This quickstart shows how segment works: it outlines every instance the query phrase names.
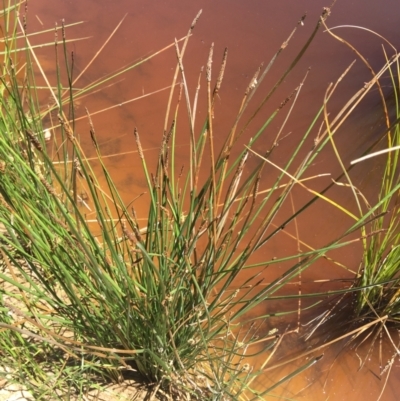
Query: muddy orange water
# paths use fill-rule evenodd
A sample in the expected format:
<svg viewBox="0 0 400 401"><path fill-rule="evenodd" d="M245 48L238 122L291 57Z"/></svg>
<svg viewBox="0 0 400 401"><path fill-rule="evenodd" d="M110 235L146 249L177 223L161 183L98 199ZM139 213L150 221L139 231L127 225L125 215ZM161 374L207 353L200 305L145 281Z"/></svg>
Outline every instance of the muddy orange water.
<svg viewBox="0 0 400 401"><path fill-rule="evenodd" d="M194 31L184 58L185 72L190 94L193 100L201 67L206 65L210 44L214 43L214 80L224 49L228 47L228 64L215 109L214 129L217 147L228 133L249 81L261 63L266 65L305 13L307 17L267 76L254 100L256 105L288 66L313 31L323 7L330 5L328 1L312 0L251 1L237 0L162 1L158 0L56 0L36 0L29 3L28 32L53 28L54 24L85 22L66 29L68 39L88 38L69 43L68 50L74 53L75 77L83 73L74 86L81 87L144 58L183 37L197 12L202 9L203 13ZM78 119L77 131L88 156L94 156L85 109L90 112L107 166L126 202L130 202L146 189L133 137L134 126L138 128L150 170L155 166L164 125L165 111L176 62L175 51L172 47L166 51L113 80L94 93L78 100L76 111ZM245 136L247 141L272 111L298 86L310 67L309 73L290 119L283 131L283 138L273 158L274 163L283 165L321 106L328 84L335 81L354 59L358 60L343 81L329 105L329 111L333 116L349 97L363 86L372 76L353 51L321 29L303 58L266 105L259 117L247 129ZM377 345L370 354L368 340L357 348L345 347L345 340L329 349L314 353L309 357L325 356L310 369L271 392L270 399L305 400L399 400L397 376L400 372L398 358L391 360L395 348L385 343L381 358ZM269 260L296 253L297 249L322 246L337 236L351 223L350 219L332 207L325 205L311 208L272 240L255 258ZM399 49L400 3L396 0L338 0L327 22L329 27L348 25L365 27L379 33ZM348 120L337 136L337 144L345 163L361 154L384 129L382 111L376 91L372 91ZM360 248L355 246L330 254L337 264L324 259L302 274L301 285L293 284L292 293L331 290L347 285L342 280L352 277L360 262ZM364 30L347 27L333 31L353 44L364 56L376 72L385 62L381 46L383 40ZM353 178L373 203L381 161L373 160L354 168ZM289 333L270 363L277 366L290 354L307 351L313 340ZM298 360L268 371L257 380L256 386L261 392L300 366ZM331 151L327 152L315 161L309 173L331 173L334 178L341 169ZM296 188L288 205L275 220L276 225L281 224L286 216L301 206L309 196ZM50 79L54 81L54 48L37 48L37 54ZM265 137L255 149L260 151L270 146L287 114L283 112L266 131ZM294 314L282 329L294 330L300 321L302 335L311 329L305 324L318 314L320 310L298 316ZM205 119L205 75L203 71L196 124L197 130ZM346 188L339 187L329 195L355 211L351 194ZM189 139L183 136L178 141L177 170L187 161ZM285 265L271 265L264 274L267 282L280 275ZM32 43L52 41L55 34L50 32L39 36L31 36ZM146 212L147 201L145 196L134 203L138 214ZM321 189L330 182L329 176L315 179L313 189ZM121 25L94 61L90 62L122 19ZM271 309L271 305L262 305L254 314L264 314ZM279 307L283 310L297 309L297 301ZM267 355L261 355L253 364L260 365ZM389 360L393 362L381 376L380 372ZM270 183L267 176L262 185L266 189ZM303 243L298 243L290 236L298 236ZM270 323L268 330L275 328L277 321ZM250 167L257 162L254 156L249 162ZM179 123L186 130L186 122ZM338 317L334 324L341 325Z"/></svg>

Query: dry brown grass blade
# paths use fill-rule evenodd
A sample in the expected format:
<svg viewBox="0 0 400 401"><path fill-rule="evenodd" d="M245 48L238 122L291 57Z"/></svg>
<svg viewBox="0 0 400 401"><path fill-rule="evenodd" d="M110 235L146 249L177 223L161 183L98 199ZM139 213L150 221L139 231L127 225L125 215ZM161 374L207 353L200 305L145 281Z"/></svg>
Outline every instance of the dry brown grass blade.
<svg viewBox="0 0 400 401"><path fill-rule="evenodd" d="M354 196L358 209L361 217L362 213L362 210L360 201L349 174L343 162L339 152L336 146L332 131L331 130L331 126L329 120L327 108L328 99L332 94L334 89L331 90L331 84L325 92L323 107L324 119L327 130L328 136L336 157L339 163L343 173L344 174Z"/></svg>
<svg viewBox="0 0 400 401"><path fill-rule="evenodd" d="M198 81L194 98L193 105L193 121L192 123L194 127L195 125L195 121L197 113L197 106L199 94L201 86L201 79L203 71L203 67L202 66L198 79Z"/></svg>
<svg viewBox="0 0 400 401"><path fill-rule="evenodd" d="M247 147L250 151L263 160L264 160L271 165L289 177L292 181L294 183L298 184L312 194L324 200L337 208L357 221L358 220L356 216L351 213L351 212L344 208L339 204L333 201L327 197L318 192L313 190L305 185L298 179L277 165L248 147Z"/></svg>
<svg viewBox="0 0 400 401"><path fill-rule="evenodd" d="M279 363L264 369L264 372L270 371L275 369L286 365L296 361L314 353L346 338L350 337L354 335L358 336L376 324L386 320L388 316L384 316L366 324L359 328L353 330L337 338L312 349L309 351L305 352L300 355L293 358L288 359L283 362Z"/></svg>
<svg viewBox="0 0 400 401"><path fill-rule="evenodd" d="M76 359L81 359L76 355L74 354L70 351L74 350L81 353L82 349L76 348L75 349L69 346L64 346L63 344L49 338L44 337L34 333L26 329L22 329L13 325L11 325L4 323L0 322L0 328L6 329L7 330L11 330L19 333L30 338L34 339L54 345L58 347L68 354L68 355L73 357ZM51 333L52 336L54 336L54 333Z"/></svg>
<svg viewBox="0 0 400 401"><path fill-rule="evenodd" d="M288 184L289 183L285 183L273 188L272 187L267 189L262 190L258 190L256 193L257 196L260 195L266 194L276 189L281 189L287 186ZM331 174L329 173L322 173L324 174L320 174L313 176L300 179L299 178L299 182L304 182L316 179L317 178L331 176ZM233 202L238 202L243 200L244 198L242 197L238 197L240 198L236 198ZM220 207L224 205L223 203L219 203L218 206ZM249 194L248 197L253 197L253 194Z"/></svg>
<svg viewBox="0 0 400 401"><path fill-rule="evenodd" d="M240 180L242 176L244 170L244 166L248 157L248 152L246 152L242 158L237 168L230 185L227 192L223 206L225 206L222 211L218 225L217 238L219 238L225 226L226 220L228 217L229 212L234 202L237 192ZM220 194L222 191L221 187Z"/></svg>
<svg viewBox="0 0 400 401"><path fill-rule="evenodd" d="M329 8L325 7L313 32L303 48L291 64L264 98L255 110L252 115L236 137L235 138L234 142L236 142L246 130L259 112L270 98L272 95L292 70L304 53L314 38L322 23L330 14L330 7L331 9L336 1L335 0ZM286 40L282 44L278 51L277 51L264 71L255 87L255 89L259 86L274 63L276 59L286 48L299 26L301 26L306 16L305 14L298 22L297 25ZM244 107L237 117L235 123L239 120L255 92L256 91L252 91L249 96Z"/></svg>
<svg viewBox="0 0 400 401"><path fill-rule="evenodd" d="M168 122L172 100L173 95L175 86L179 72L180 68L179 63L178 63L174 74L173 81L171 87L171 91L169 97L165 118L164 127L164 131L166 131L169 124ZM194 19L192 23L186 36L185 35L184 41L180 55L183 57L186 50L187 44L193 30L199 19L202 12L202 10L200 10Z"/></svg>
<svg viewBox="0 0 400 401"><path fill-rule="evenodd" d="M211 179L210 188L212 195L212 216L213 238L214 246L216 249L217 235L217 227L216 216L218 215L217 200L217 186L215 170L214 138L213 135L213 105L211 89L211 83L212 67L213 57L214 43L212 43L209 52L208 60L206 68L207 92L207 102L208 110L207 125L208 135L210 150L211 172Z"/></svg>
<svg viewBox="0 0 400 401"><path fill-rule="evenodd" d="M91 111L91 116L93 116L97 114L103 113L110 110L121 107L122 106L145 98L164 91L171 88L171 86L168 86L157 90L128 100L103 109L92 112ZM75 122L86 118L86 116L82 116L82 117L75 118Z"/></svg>
<svg viewBox="0 0 400 401"><path fill-rule="evenodd" d="M73 81L72 85L75 85L76 83L90 67L100 54L115 34L125 19L127 15L126 13L124 16L117 25L108 37L100 48L95 54L92 58L77 77Z"/></svg>
<svg viewBox="0 0 400 401"><path fill-rule="evenodd" d="M185 96L186 103L188 114L190 129L190 182L190 186L191 192L194 187L195 175L197 168L196 142L194 130L193 119L193 115L190 103L190 99L188 89L183 63L182 61L183 49L180 51L177 40L175 38L175 46L178 64L179 69L181 73L183 89Z"/></svg>
<svg viewBox="0 0 400 401"><path fill-rule="evenodd" d="M348 46L351 50L355 52L357 55L363 62L371 73L374 79L377 75L372 67L365 57L352 45L349 42L335 34L328 28L324 20L322 23L324 26L327 32L336 39L341 42ZM390 122L389 115L385 99L382 88L378 80L376 80L376 84L382 101L382 104L384 112L386 125L388 127L390 126Z"/></svg>
<svg viewBox="0 0 400 401"><path fill-rule="evenodd" d="M353 25L339 25L341 26L337 26L329 28L329 31L342 28L353 28L363 30L371 33L375 35L381 39L385 42L397 53L397 49L396 48L388 39L376 32L372 30L365 27Z"/></svg>
<svg viewBox="0 0 400 401"><path fill-rule="evenodd" d="M263 62L253 76L246 90L240 106L239 108L238 115L242 115L250 93L254 90L259 83L257 80L262 68ZM239 122L239 118L236 119L225 144L224 153L229 154L231 148L235 137L236 133L237 126ZM226 174L224 172L223 177Z"/></svg>
<svg viewBox="0 0 400 401"><path fill-rule="evenodd" d="M265 368L271 360L276 352L279 348L285 336L294 332L292 329L291 331L287 331L281 335L279 335L278 340L274 346L272 350L268 355L268 356L263 363L260 368L260 370L265 370ZM249 387L257 377L258 376L252 376L254 377L250 379L248 383ZM276 335L267 337L265 338L270 339L276 337ZM260 341L264 341L264 339L262 339L262 340L254 342L254 345L259 343Z"/></svg>
<svg viewBox="0 0 400 401"><path fill-rule="evenodd" d="M400 150L400 146L396 146L389 148L374 152L357 159L351 161L351 163L352 165L377 156L391 152L396 150Z"/></svg>

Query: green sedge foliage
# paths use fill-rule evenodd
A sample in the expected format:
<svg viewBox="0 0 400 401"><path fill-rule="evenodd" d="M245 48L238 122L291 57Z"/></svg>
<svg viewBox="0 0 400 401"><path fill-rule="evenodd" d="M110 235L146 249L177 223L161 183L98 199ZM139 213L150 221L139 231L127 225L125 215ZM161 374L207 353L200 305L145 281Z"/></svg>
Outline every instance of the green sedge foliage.
<svg viewBox="0 0 400 401"><path fill-rule="evenodd" d="M387 74L390 78L392 91L386 106L388 110L386 119L388 127L385 133L384 147L393 150L385 155L375 156L382 158L386 157L386 162L383 174L378 200L379 207L372 214L376 217L368 227L369 238L363 242L363 256L357 286L364 289L357 294L357 313L361 316L379 317L390 323L398 325L400 320L400 289L399 285L400 257L400 205L399 200L400 188L399 154L400 136L399 121L400 117L399 96L399 62L397 51L394 58L390 59L385 55L387 59Z"/></svg>
<svg viewBox="0 0 400 401"><path fill-rule="evenodd" d="M149 207L146 225L140 224L132 207L124 204L106 168L93 125L90 133L103 173L101 179L94 174L74 132L73 101L94 86L76 92L73 87L64 34L56 48L66 61L68 91L63 88L58 57L56 63L58 80L55 87L47 87L53 95L59 126L53 140L57 151L54 157L46 143L33 65L34 52L15 13L18 7L9 4L3 11L6 36L1 86L0 137L0 246L2 264L0 274L0 345L3 368L13 380L24 384L41 397L70 395L72 391L82 394L94 385L93 372L120 381L128 371L136 370L151 383L174 395L213 400L240 399L250 391L250 383L263 371L253 370L246 361L257 352L276 349L280 336L262 338L259 329L268 315L249 323L246 319L256 306L269 299L301 272L330 250L346 244L342 239L365 224L365 220L358 221L339 238L321 249L285 258L296 260L280 277L267 285L259 286L258 265L251 264L251 256L281 229L271 230L271 223L295 186L332 135L328 129L320 133L312 148L297 167L294 163L324 110L320 110L282 170L278 173L270 191L260 197L259 188L263 171L276 147L276 143L262 155L249 172L244 169L252 147L288 102L296 102L300 86L255 132L247 146L236 148L242 133L301 58L328 14L326 8L311 36L289 67L239 130L238 124L252 97L294 33L283 44L263 71L259 71L250 82L230 132L221 151L214 148L214 103L223 79L226 55L213 85L212 48L206 70L208 115L200 132L195 132L196 101L189 98L183 66L186 47L197 17L185 39L174 44L178 61L166 118L169 123L161 139L159 158L155 171L149 171L138 130L132 129L148 190ZM175 170L177 120L189 121L190 165L186 174ZM80 207L78 185L84 185L92 200L98 225L94 234ZM188 115L181 116L180 105L170 112L178 75L182 81L181 94ZM322 196L318 195L288 219L285 225ZM315 363L318 358L297 369L288 379ZM236 281L245 269L247 280ZM207 179L199 179L204 168L207 172ZM59 367L49 382L49 373ZM275 316L288 313L277 310ZM203 161L206 153L210 164ZM263 348L250 348L261 343Z"/></svg>
<svg viewBox="0 0 400 401"><path fill-rule="evenodd" d="M279 174L272 190L259 202L257 197L260 179L265 164L262 160L249 174L243 174L249 151L245 147L235 159L228 159L240 134L237 125L253 94L276 59L289 42L284 43L261 75L252 78L231 132L221 153L214 153L212 118L215 97L221 85L226 61L226 53L215 86L211 87L212 51L206 71L208 116L200 133L194 133L195 109L191 109L183 72L183 55L190 35L185 37L181 46L175 43L178 65L172 88L181 73L189 118L191 164L186 176L179 177L174 164L175 155L176 125L172 124L162 137L158 166L152 174L147 167L138 132L133 131L148 187L149 209L147 224L144 228L137 222L135 211L123 203L102 159L94 128L89 131L103 172L101 187L76 138L70 112L75 98L92 87L74 92L68 75L69 89L65 94L57 58L57 85L48 89L53 95L60 128L53 139L57 151L54 159L45 140L32 60L37 58L27 37L22 36L25 65L20 61L16 38L22 28L12 9L4 13L15 30L6 37L2 80L0 157L1 169L0 204L2 271L1 309L2 319L0 336L5 370L13 369L15 380L30 385L35 394L48 394L45 366L63 366L51 387L62 393L66 388L78 391L89 384L74 384L71 378L97 371L119 381L125 371L137 370L150 382L203 399L238 399L259 372L253 372L244 359L261 350L248 349L256 341L264 345L262 350L272 349L278 341L278 336L261 341L257 332L258 323L240 323L246 314L277 291L322 254L317 252L295 265L274 283L258 289L256 273L252 274L233 292L230 287L240 272L246 269L251 255L269 240L263 235L294 185L294 180L288 183L284 173ZM98 224L96 235L92 232L79 204L78 184L83 182L92 200ZM264 99L264 104L301 57L319 28L320 21L310 39L277 84ZM253 146L284 104L260 128L248 145ZM68 60L64 34L56 49ZM305 137L287 163L288 169L303 145ZM210 171L208 178L200 185L199 174L204 169ZM210 153L211 169L201 161L206 151ZM306 169L301 167L295 175L298 180ZM66 61L65 70L71 75L71 67ZM179 106L171 119L178 120Z"/></svg>

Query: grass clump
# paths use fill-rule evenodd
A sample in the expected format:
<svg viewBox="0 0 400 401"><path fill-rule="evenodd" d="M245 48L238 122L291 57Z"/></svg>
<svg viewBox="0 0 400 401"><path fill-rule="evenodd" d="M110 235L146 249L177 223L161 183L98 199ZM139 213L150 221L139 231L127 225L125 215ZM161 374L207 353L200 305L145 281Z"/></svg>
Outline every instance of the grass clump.
<svg viewBox="0 0 400 401"><path fill-rule="evenodd" d="M361 254L360 263L350 288L338 291L339 299L318 317L316 326L311 329L312 334L330 318L336 314L341 323L346 313L348 326L343 326L338 336L329 343L346 339L346 344L355 343L356 350L367 341L368 351L364 359L359 356L360 366L364 366L370 358L376 345L379 350L380 375L390 372L398 352L395 337L399 322L400 239L399 214L400 177L399 164L399 123L400 119L398 99L399 81L399 54L392 44L373 31L368 31L380 37L394 53L390 58L387 53L387 49L383 47L386 64L376 73L366 59L349 43L330 31L333 36L354 50L372 74L372 78L337 115L341 118L329 119L328 102L324 102L324 119L335 154L342 169L342 174L334 181L349 188L354 197L355 213L346 208L346 213L353 218L354 224L348 233L354 229L360 230L357 240L361 245ZM339 126L343 124L347 118L347 112L361 101L372 88L376 89L382 106L385 128L363 155L352 161L349 166L345 165L337 148L333 135ZM354 167L375 175L378 190L368 199L355 184L351 174ZM390 344L393 349L392 355L385 364L381 356L388 352L382 348ZM379 173L371 172L377 165L368 165L374 157L384 161L383 166L378 166ZM329 87L326 94L331 96L337 87ZM387 385L388 375L379 398L380 399ZM390 85L383 85L382 81L389 81ZM385 92L387 86L389 90Z"/></svg>
<svg viewBox="0 0 400 401"><path fill-rule="evenodd" d="M400 140L399 121L400 117L398 100L399 82L399 64L397 52L392 60L387 59L387 74L391 81L392 92L389 97L391 103L387 107L389 111L387 115L387 129L384 137L388 152L383 153L382 151L369 155L368 158L375 157L386 158L378 199L377 206L373 208L373 212L368 214L375 217L368 227L368 240L363 241L363 257L357 286L364 289L357 295L357 313L363 317L369 316L373 318L380 317L384 319L383 324L388 323L398 326L399 322L400 292L399 282L400 260L400 211L399 198L400 190L399 157ZM362 158L359 163L368 163Z"/></svg>
<svg viewBox="0 0 400 401"><path fill-rule="evenodd" d="M355 311L358 316L364 318L381 319L381 324L392 323L398 326L399 288L400 255L399 198L400 190L399 157L400 144L399 125L400 120L398 94L399 90L399 55L395 47L389 42L371 30L372 34L379 36L394 53L390 58L385 47L383 48L386 63L380 71L376 73L365 58L356 51L357 54L371 72L373 77L371 81L365 84L366 93L374 84L381 100L386 128L383 132L368 150L365 155L351 162L350 166L345 169L332 137L331 138L338 159L343 169L343 174L353 194L358 210L357 224L363 223L360 230L360 237L362 245L362 259L356 278L354 288L359 289L356 293ZM368 160L374 157L386 158L380 179L380 189L376 195L377 199L369 202L353 183L348 171L361 162L360 168L369 169ZM385 94L381 81L389 81L389 92ZM332 33L331 34L355 50L350 44ZM326 125L330 125L325 111ZM374 151L377 147L382 150Z"/></svg>
<svg viewBox="0 0 400 401"><path fill-rule="evenodd" d="M244 324L241 319L293 277L294 272L307 267L309 260L297 265L277 282L260 289L256 273L250 275L232 292L231 285L249 262L252 254L266 242L264 234L295 182L283 183L284 173L280 174L266 198L257 197L264 162L260 162L248 175L244 176L244 167L250 150L244 149L234 160L229 160L234 143L238 140L237 123L255 88L259 85L270 66L264 72L257 83L257 75L250 83L232 131L219 155L214 147L212 120L215 98L221 85L226 62L226 52L214 89L211 85L212 48L206 70L208 116L199 134L193 130L196 112L188 95L183 66L183 55L196 19L182 45L174 43L178 65L172 89L180 72L182 80L180 99L185 98L189 121L190 143L190 166L187 173L177 173L175 163L176 123L180 107L179 100L170 129L163 134L156 170L152 173L148 169L137 129L132 130L148 187L149 210L145 227L138 222L134 208L124 204L106 168L89 113L90 133L103 173L101 185L87 160L74 131L73 100L91 88L75 91L72 85L72 67L65 57L67 89L62 85L61 68L57 63L57 85L48 88L54 99L53 116L56 112L58 128L53 139L53 148L46 143L43 116L36 90L32 59L38 60L14 8L9 6L2 16L11 22L6 27L4 62L2 81L0 154L1 168L1 192L0 205L2 272L0 337L3 369L13 380L27 384L36 395L58 397L87 393L94 384L89 378L96 372L120 382L130 371L137 371L150 383L155 383L154 391L166 391L175 398L190 397L201 399L239 399L255 374L244 359L251 355L249 347L255 342L263 344L262 350L272 349L278 342L278 336L260 336L258 323ZM80 187L91 196L98 228L90 227L81 206ZM255 135L248 145L252 147L284 103ZM202 162L206 152L210 152L211 170ZM203 168L210 171L205 181L199 177ZM60 366L59 372L53 374L51 366ZM18 51L21 41L26 52ZM294 159L294 154L287 164L288 169ZM275 57L287 46L286 41Z"/></svg>
<svg viewBox="0 0 400 401"><path fill-rule="evenodd" d="M77 138L73 113L75 99L95 86L75 91L72 84L72 67L65 56L66 86L62 84L58 55L56 86L47 88L54 96L53 114L57 115L52 146L47 143L42 123L45 111L40 107L32 61L36 57L13 5L3 9L6 37L1 85L0 146L0 248L2 261L0 299L0 341L3 369L9 379L26 384L38 398L84 396L95 386L98 375L121 381L132 371L138 371L152 386L154 393L167 394L176 399L235 400L251 394L250 383L263 371L249 367L248 357L270 350L272 355L281 340L280 335L263 334L263 325L268 315L250 319L249 314L261 303L274 297L283 287L330 250L345 245L341 240L365 225L366 216L340 237L323 248L289 257L296 261L272 283L262 283L258 264L251 257L285 225L274 228L273 221L297 183L320 199L335 203L304 185L304 173L332 136L328 123L306 155L296 162L319 117L324 113L322 108L283 168L277 168L270 159L281 139L280 134L254 165L245 170L250 152L272 121L289 102L296 103L301 85L266 119L245 146L240 145L242 134L302 56L330 11L325 9L314 31L294 61L240 129L239 123L253 96L276 59L287 46L294 31L263 71L259 71L250 82L229 134L221 150L215 144L213 123L216 97L220 89L226 64L226 53L213 85L213 51L211 47L205 75L207 116L199 133L195 131L197 97L190 100L183 66L186 47L197 18L184 38L172 44L178 60L166 117L167 127L162 136L157 165L153 172L149 169L138 131L132 127L132 140L136 145L147 186L148 214L145 225L138 219L134 207L124 203L108 172L89 113L90 134L103 177L94 173ZM181 171L176 165L177 121L187 120L190 145L189 168ZM82 208L81 187L90 195L98 226L91 227ZM271 188L260 196L263 172L271 164L278 172ZM296 374L318 361L318 357L307 362L292 374ZM311 205L312 200L291 216L286 224ZM66 55L66 41L63 33L61 47ZM179 73L182 82L178 89L176 84ZM184 102L187 116L181 116ZM275 315L285 315L287 311L276 311Z"/></svg>

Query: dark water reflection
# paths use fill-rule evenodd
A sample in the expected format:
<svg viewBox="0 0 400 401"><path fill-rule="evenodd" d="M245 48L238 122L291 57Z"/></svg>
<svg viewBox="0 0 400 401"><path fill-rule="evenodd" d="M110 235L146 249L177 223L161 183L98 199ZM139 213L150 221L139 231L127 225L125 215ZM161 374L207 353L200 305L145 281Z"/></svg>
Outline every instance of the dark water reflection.
<svg viewBox="0 0 400 401"><path fill-rule="evenodd" d="M28 30L49 29L62 19L69 23L84 20L83 24L67 30L69 38L92 36L89 40L71 43L68 49L74 51L76 75L83 70L126 13L124 23L75 86L81 87L172 43L174 39L184 37L196 13L202 8L203 14L190 41L184 62L190 91L193 97L201 67L206 64L210 44L215 42L214 63L216 70L225 47L229 49L228 66L216 109L215 128L219 138L225 138L249 81L261 62L267 63L288 36L306 10L307 18L264 82L263 89L273 85L312 32L323 7L330 4L319 0L287 0L278 2L233 0L169 1L143 0L120 0L113 2L105 0L55 1L38 0L30 3ZM93 120L104 155L119 155L107 158L107 165L125 201L129 202L145 189L145 183L139 168L132 135L133 127L138 127L151 170L154 166L163 129L168 90L93 116ZM291 134L283 143L273 161L283 164L281 158L293 151L297 138L302 136L321 105L326 89L356 57L354 53L321 30L305 56L260 115L264 120L301 81L310 66L310 72L299 101L285 132ZM358 356L353 349L341 353L340 345L327 351L324 359L306 374L275 391L276 396L286 399L321 400L377 400L387 379L379 376L379 361L374 352L368 365L358 372ZM171 84L176 62L175 52L171 49L124 75L113 85L81 100L77 106L77 116L84 116L84 106L92 113L167 87ZM338 0L327 26L360 25L379 32L399 48L398 28L400 21L400 6L397 0ZM345 162L360 155L384 128L378 96L372 93L343 128L337 142ZM303 243L302 250L323 245L343 231L351 222L335 208L311 207L298 221L298 228ZM324 259L302 275L302 291L320 291L347 286L339 280L328 285L314 280L348 279L352 274ZM336 31L360 50L376 71L384 64L380 39L364 31L347 28ZM372 76L359 59L330 104L330 112L334 115L341 105ZM295 253L298 244L285 234L281 234L258 256L263 260ZM362 190L372 197L376 189L367 171L380 171L379 160L355 168L354 175ZM360 248L356 246L330 255L351 270L356 270L360 259ZM309 173L331 172L335 176L341 171L333 156L328 154L316 162ZM396 360L381 400L397 400L395 389L399 370ZM293 370L294 364L266 374L259 383L263 388ZM78 124L82 144L89 156L93 155L87 122L84 118ZM54 50L38 49L38 54L44 67L52 78ZM330 194L353 208L351 194L346 189L337 189ZM283 115L275 121L260 148L265 148L272 139L283 119ZM178 155L177 166L183 163L188 150L188 139L181 139L182 155ZM294 190L294 208L299 207L307 198L307 194ZM292 344L285 352L308 346L296 336L292 336ZM205 102L200 102L197 120L198 125L205 119ZM147 200L143 198L134 204L139 214L147 209ZM278 266L265 276L270 281L283 270L283 266ZM248 129L249 138L263 120L258 119ZM327 178L315 183L315 189L321 189L331 181ZM265 89L260 91L259 99L266 93ZM291 213L290 207L280 218ZM294 226L287 229L294 236ZM205 83L203 78L202 89L204 97ZM46 40L53 41L51 32ZM267 178L264 187L269 188ZM258 162L254 158L249 164Z"/></svg>

